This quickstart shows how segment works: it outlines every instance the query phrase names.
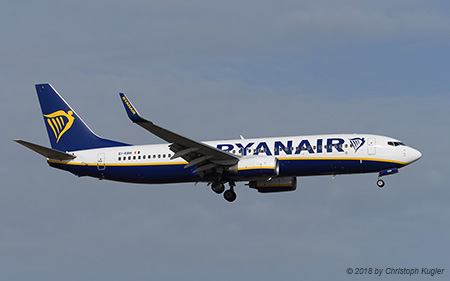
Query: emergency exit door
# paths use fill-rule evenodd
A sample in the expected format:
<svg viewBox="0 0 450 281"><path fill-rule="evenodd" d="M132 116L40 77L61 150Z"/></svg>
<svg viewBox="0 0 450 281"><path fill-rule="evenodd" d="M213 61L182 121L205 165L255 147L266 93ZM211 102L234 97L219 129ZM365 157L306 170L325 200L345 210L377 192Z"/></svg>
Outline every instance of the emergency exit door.
<svg viewBox="0 0 450 281"><path fill-rule="evenodd" d="M376 140L375 138L372 138L368 139L368 154L371 155L375 155L376 153Z"/></svg>

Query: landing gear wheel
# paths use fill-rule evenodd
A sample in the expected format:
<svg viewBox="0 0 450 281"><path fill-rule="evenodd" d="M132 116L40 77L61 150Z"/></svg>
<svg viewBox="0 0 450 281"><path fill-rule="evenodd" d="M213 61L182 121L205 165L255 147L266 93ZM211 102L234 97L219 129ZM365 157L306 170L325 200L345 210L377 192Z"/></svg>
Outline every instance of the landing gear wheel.
<svg viewBox="0 0 450 281"><path fill-rule="evenodd" d="M225 188L224 184L218 181L216 181L212 183L211 188L214 192L218 194L222 194L224 192Z"/></svg>
<svg viewBox="0 0 450 281"><path fill-rule="evenodd" d="M232 202L236 200L237 195L236 194L233 190L229 189L224 192L224 196L225 200L229 201L227 202Z"/></svg>
<svg viewBox="0 0 450 281"><path fill-rule="evenodd" d="M385 182L381 179L380 179L377 181L377 185L379 188L383 188L385 184Z"/></svg>

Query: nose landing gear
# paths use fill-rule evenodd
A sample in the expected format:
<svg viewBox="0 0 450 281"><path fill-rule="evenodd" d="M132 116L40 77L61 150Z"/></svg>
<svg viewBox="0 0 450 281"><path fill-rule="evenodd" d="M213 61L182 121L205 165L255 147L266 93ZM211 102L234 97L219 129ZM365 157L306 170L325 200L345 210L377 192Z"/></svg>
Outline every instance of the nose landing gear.
<svg viewBox="0 0 450 281"><path fill-rule="evenodd" d="M385 184L384 179L383 181L380 177L377 181L377 185L379 188L383 188Z"/></svg>
<svg viewBox="0 0 450 281"><path fill-rule="evenodd" d="M396 168L391 168L393 169L388 169L380 171L379 174L378 178L377 185L379 188L383 188L385 184L386 183L382 180L382 176L395 174L398 173L398 169Z"/></svg>

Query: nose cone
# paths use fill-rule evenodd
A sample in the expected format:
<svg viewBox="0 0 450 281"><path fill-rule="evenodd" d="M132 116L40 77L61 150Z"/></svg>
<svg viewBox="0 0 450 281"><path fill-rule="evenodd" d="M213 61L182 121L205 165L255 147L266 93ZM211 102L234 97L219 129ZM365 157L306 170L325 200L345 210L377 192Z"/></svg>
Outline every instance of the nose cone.
<svg viewBox="0 0 450 281"><path fill-rule="evenodd" d="M409 148L406 155L408 159L407 160L409 164L410 164L420 159L422 156L421 152L413 148Z"/></svg>

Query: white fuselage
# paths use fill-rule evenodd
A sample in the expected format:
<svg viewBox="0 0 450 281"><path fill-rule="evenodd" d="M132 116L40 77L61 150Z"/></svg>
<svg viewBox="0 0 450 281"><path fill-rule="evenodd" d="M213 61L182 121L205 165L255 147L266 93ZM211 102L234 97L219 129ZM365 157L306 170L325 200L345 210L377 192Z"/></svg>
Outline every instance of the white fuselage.
<svg viewBox="0 0 450 281"><path fill-rule="evenodd" d="M280 162L279 177L288 177L336 174L344 174L378 172L385 169L398 168L405 166L419 159L421 155L419 151L404 145L398 140L385 136L362 134L336 134L332 135L321 135L243 139L212 141L203 142L209 145L238 156L242 159L253 158L276 158ZM94 149L70 152L77 157L69 161L49 160L50 165L59 168L70 171L81 176L85 175L114 180L129 182L152 183L170 183L192 181L211 181L208 177L203 178L193 173L195 166L188 169L183 169L188 162L180 158L170 159L174 154L169 148L169 144L159 144L155 145L140 145ZM250 178L233 175L233 181L246 181Z"/></svg>

